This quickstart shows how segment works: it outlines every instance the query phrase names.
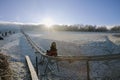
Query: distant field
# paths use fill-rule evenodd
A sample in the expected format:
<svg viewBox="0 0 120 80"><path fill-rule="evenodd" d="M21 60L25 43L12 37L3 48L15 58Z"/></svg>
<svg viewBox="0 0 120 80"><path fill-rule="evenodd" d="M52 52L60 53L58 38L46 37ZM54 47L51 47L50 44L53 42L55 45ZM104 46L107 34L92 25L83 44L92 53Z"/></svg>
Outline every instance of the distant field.
<svg viewBox="0 0 120 80"><path fill-rule="evenodd" d="M107 36L115 34L116 33L105 33L91 32L29 32L30 35L36 37L40 37L45 39L49 39L63 41L69 42L84 41L93 41L100 40L104 40L105 36Z"/></svg>

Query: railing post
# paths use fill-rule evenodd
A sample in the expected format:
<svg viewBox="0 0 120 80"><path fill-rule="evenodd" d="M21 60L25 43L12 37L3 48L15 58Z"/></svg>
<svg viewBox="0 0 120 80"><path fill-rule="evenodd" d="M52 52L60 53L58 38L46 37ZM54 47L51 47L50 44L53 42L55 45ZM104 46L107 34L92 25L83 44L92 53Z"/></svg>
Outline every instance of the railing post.
<svg viewBox="0 0 120 80"><path fill-rule="evenodd" d="M87 59L86 63L87 71L87 80L90 80L90 72L89 61Z"/></svg>
<svg viewBox="0 0 120 80"><path fill-rule="evenodd" d="M46 73L48 66L48 65L50 61L51 60L47 59L47 62L45 66L45 70L44 73Z"/></svg>
<svg viewBox="0 0 120 80"><path fill-rule="evenodd" d="M38 59L36 55L36 72L38 76Z"/></svg>
<svg viewBox="0 0 120 80"><path fill-rule="evenodd" d="M59 69L58 62L56 60L56 64L58 72L61 71Z"/></svg>

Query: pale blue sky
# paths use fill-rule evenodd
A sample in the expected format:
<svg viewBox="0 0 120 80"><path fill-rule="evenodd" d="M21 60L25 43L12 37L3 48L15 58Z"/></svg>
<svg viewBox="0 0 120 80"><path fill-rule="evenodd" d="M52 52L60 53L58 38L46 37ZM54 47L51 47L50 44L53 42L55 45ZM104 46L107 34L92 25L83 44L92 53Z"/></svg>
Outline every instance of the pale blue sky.
<svg viewBox="0 0 120 80"><path fill-rule="evenodd" d="M84 24L101 25L116 25L120 24L120 0L0 0L0 21L6 21L28 23L41 23L44 18L48 17L52 18L55 22L55 23L62 24Z"/></svg>

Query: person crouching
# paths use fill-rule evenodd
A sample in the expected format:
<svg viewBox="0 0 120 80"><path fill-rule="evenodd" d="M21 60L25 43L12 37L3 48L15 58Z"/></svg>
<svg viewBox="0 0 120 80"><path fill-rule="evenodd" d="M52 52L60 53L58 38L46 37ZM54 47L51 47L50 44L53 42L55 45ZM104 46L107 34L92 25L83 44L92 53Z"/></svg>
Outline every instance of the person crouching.
<svg viewBox="0 0 120 80"><path fill-rule="evenodd" d="M57 43L53 42L51 44L50 50L47 50L47 54L45 55L51 56L55 56L56 58L57 54L56 44Z"/></svg>

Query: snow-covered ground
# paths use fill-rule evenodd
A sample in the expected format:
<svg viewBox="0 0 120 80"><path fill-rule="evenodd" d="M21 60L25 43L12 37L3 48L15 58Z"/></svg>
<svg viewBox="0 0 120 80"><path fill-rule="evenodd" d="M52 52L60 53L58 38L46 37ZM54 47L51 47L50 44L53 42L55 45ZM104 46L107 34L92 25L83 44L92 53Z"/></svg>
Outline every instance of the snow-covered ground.
<svg viewBox="0 0 120 80"><path fill-rule="evenodd" d="M94 55L113 54L120 53L120 38L113 37L112 34L108 33L87 33L69 32L44 32L36 33L30 32L27 34L29 34L32 39L32 40L38 44L46 50L49 49L51 42L54 41L57 43L58 54L61 55L72 56L72 55L76 56L87 55ZM4 41L0 41L0 51L5 54L9 56L10 56L10 60L11 68L13 71L14 80L29 80L28 70L25 69L27 69L25 63L25 55L29 55L33 62L34 65L35 58L34 51L30 46L23 35L21 33L17 33L10 36L6 37ZM92 80L120 80L120 61L118 60L114 60L110 61L98 61L90 62L90 76ZM59 62L60 70L60 72L56 73L56 77L54 77L54 75L49 74L52 80L57 80L55 79L62 80L86 80L86 63L84 62L77 61L75 62Z"/></svg>
<svg viewBox="0 0 120 80"><path fill-rule="evenodd" d="M1 53L5 54L5 55L9 56L10 67L12 70L13 75L11 76L13 76L13 80L29 80L30 78L30 74L29 76L28 71L25 59L25 55L29 55L33 61L35 61L34 58L35 54L34 56L34 52L31 48L23 35L24 34L18 33L11 35L4 38L4 40L1 40L0 43L0 47Z"/></svg>

